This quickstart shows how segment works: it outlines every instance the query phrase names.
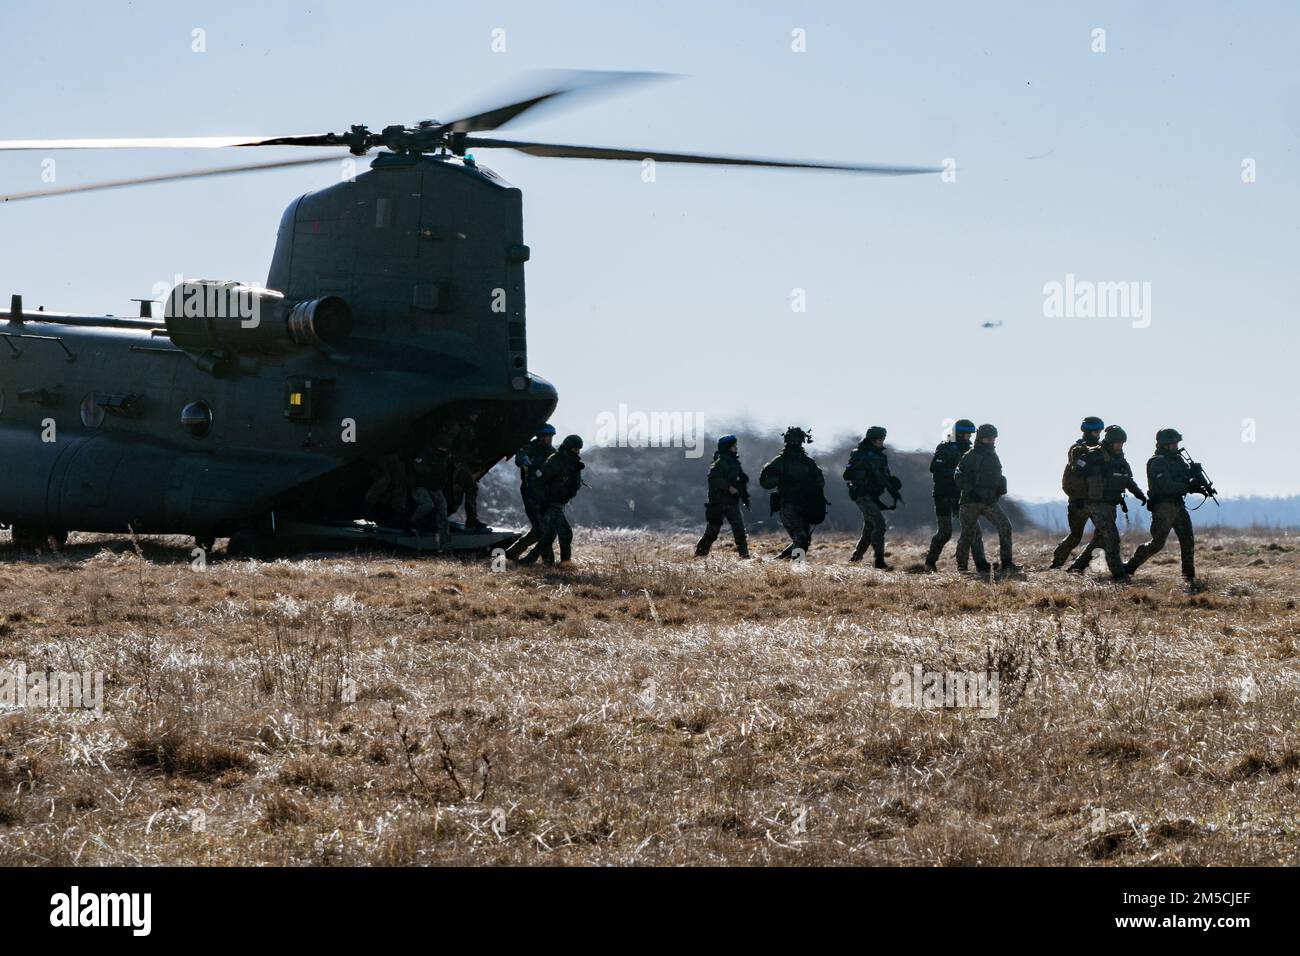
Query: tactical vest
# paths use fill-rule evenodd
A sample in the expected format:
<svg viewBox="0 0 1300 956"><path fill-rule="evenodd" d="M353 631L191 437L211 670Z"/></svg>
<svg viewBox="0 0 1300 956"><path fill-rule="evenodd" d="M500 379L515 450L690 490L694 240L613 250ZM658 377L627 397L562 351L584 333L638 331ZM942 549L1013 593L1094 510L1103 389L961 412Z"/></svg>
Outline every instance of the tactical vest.
<svg viewBox="0 0 1300 956"><path fill-rule="evenodd" d="M949 500L959 498L960 490L953 479L953 475L962 456L971 447L955 441L947 441L937 446L930 465L930 471L933 476L933 494L935 498Z"/></svg>
<svg viewBox="0 0 1300 956"><path fill-rule="evenodd" d="M1112 504L1118 504L1132 479L1132 469L1123 454L1116 456L1103 448L1089 452L1089 467L1086 481L1088 488L1087 498L1092 501L1099 501Z"/></svg>
<svg viewBox="0 0 1300 956"><path fill-rule="evenodd" d="M710 503L733 504L737 503L745 491L749 479L745 474L737 455L716 451L708 475L708 499ZM738 493L733 494L728 489L735 486Z"/></svg>
<svg viewBox="0 0 1300 956"><path fill-rule="evenodd" d="M988 446L977 443L971 450L964 455L959 465L960 480L959 485L962 489L961 503L978 503L987 504L996 502L998 498L1006 493L1006 484L999 459L995 451Z"/></svg>
<svg viewBox="0 0 1300 956"><path fill-rule="evenodd" d="M1190 491L1191 479L1191 470L1179 455L1166 453L1160 449L1147 462L1148 494L1153 504L1162 500L1181 500Z"/></svg>

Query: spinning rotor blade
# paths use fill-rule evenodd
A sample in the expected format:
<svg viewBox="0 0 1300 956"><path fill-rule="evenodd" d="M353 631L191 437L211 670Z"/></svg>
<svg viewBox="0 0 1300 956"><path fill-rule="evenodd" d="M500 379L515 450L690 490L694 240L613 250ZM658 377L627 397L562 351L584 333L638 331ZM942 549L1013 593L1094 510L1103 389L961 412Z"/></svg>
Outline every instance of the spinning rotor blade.
<svg viewBox="0 0 1300 956"><path fill-rule="evenodd" d="M517 101L443 124L447 128L458 133L494 130L503 127L527 111L570 94L612 92L615 86L668 78L671 74L648 72L614 71L549 71L543 74L547 80L541 91Z"/></svg>
<svg viewBox="0 0 1300 956"><path fill-rule="evenodd" d="M657 162L776 168L815 169L885 175L912 175L942 172L942 167L933 167L869 164L852 164L684 153L618 148L525 142L481 137L467 136L464 140L465 148L508 148L534 156L568 158L637 161L651 159Z"/></svg>
<svg viewBox="0 0 1300 956"><path fill-rule="evenodd" d="M20 140L0 140L0 151L29 150L182 148L217 148L264 145L319 145L311 141L325 138L317 136L293 136L274 138L259 136L237 137L184 137L136 138L56 139Z"/></svg>
<svg viewBox="0 0 1300 956"><path fill-rule="evenodd" d="M306 159L298 159L213 168L122 179L0 195L0 203L12 202L75 193L113 189L138 185L230 175L239 173L335 162L347 158L346 154L337 156L318 156Z"/></svg>

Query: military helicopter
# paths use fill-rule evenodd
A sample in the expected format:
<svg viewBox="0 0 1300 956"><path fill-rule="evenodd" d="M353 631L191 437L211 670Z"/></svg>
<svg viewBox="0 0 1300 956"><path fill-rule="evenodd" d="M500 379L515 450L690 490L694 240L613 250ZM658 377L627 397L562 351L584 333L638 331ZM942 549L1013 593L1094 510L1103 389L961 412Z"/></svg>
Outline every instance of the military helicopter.
<svg viewBox="0 0 1300 956"><path fill-rule="evenodd" d="M0 203L345 160L379 150L367 171L294 199L283 213L265 286L187 279L171 290L160 320L145 300L136 318L31 311L17 294L0 320L0 512L18 547L60 545L70 531L191 535L204 549L229 536L231 554L328 544L427 549L432 536L364 513L363 499L383 456L410 456L444 423L476 416L476 479L524 443L557 406L557 391L528 366L523 267L531 255L522 232L522 192L476 160L470 150L506 149L542 157L824 170L895 176L939 172L937 167L841 164L531 142L485 136L545 103L658 75L607 73L553 75L531 94L457 120L309 135L0 141L0 150L304 147L346 149L321 156L219 167L0 195ZM453 549L504 547L514 532L470 532L453 525Z"/></svg>

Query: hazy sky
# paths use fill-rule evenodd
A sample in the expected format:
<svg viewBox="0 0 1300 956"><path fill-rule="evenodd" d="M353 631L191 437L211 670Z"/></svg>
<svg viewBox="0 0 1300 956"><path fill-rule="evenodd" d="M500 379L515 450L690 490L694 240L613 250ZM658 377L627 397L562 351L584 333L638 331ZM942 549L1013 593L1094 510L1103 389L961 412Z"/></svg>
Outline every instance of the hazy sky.
<svg viewBox="0 0 1300 956"><path fill-rule="evenodd" d="M665 166L646 184L638 164L539 159L496 150L477 157L524 190L531 367L560 388L557 428L591 435L602 410L682 411L702 415L711 431L726 431L742 416L775 426L804 423L826 438L881 422L898 448L932 447L950 417L995 422L1013 495L1055 496L1062 452L1087 413L1128 426L1131 458L1145 459L1156 427L1176 425L1226 495L1300 493L1294 331L1300 226L1296 146L1300 134L1299 7L1289 3L894 4L761 2L730 13L702 3L225 3L9 3L0 14L0 138L306 133L452 117L537 67L662 70L688 76L506 128L502 136L607 145L922 164L956 160L956 182ZM265 280L281 210L297 195L337 179L332 166L21 203L0 208L0 293L23 291L29 307L129 314L132 299L175 275ZM55 153L58 184L244 161L249 151ZM1149 283L1142 316L1046 317L1044 286L1075 281ZM41 187L42 153L0 154L0 193ZM492 52L493 30L505 29L506 53ZM194 29L205 30L207 52L192 52ZM793 30L805 30L806 52L791 51ZM796 289L804 290L806 313L791 311ZM257 160L302 153L260 149Z"/></svg>

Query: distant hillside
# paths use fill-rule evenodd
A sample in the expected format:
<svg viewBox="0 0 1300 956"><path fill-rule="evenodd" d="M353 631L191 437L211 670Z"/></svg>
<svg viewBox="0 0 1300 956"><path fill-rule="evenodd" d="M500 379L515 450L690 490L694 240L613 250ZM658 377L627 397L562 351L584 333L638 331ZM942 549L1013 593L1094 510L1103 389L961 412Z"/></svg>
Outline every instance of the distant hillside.
<svg viewBox="0 0 1300 956"><path fill-rule="evenodd" d="M587 484L570 508L571 519L580 526L637 527L676 531L702 528L707 475L717 436L710 436L704 446L709 450L699 459L686 458L683 448L644 448L590 447L584 450ZM933 527L934 515L929 471L930 453L890 451L891 468L903 483L904 505L886 515L890 526L901 530ZM861 514L849 497L841 475L853 446L848 442L823 445L815 443L806 447L825 473L829 508L824 530L857 531L861 526ZM750 530L779 529L779 521L769 513L768 493L758 486L758 476L764 463L781 451L780 435L739 434L741 460L751 480L752 510L746 513ZM523 518L518 491L518 472L509 462L498 465L482 484L482 510L487 520L522 522ZM1016 501L1004 503L1014 527L1030 527L1030 520Z"/></svg>
<svg viewBox="0 0 1300 956"><path fill-rule="evenodd" d="M1199 527L1300 529L1300 496L1280 498L1253 497L1221 498L1218 508L1211 500L1193 513L1194 524ZM1066 507L1063 501L1021 503L1032 522L1047 530L1064 532ZM1130 518L1133 527L1148 528L1150 513L1137 503L1129 500ZM1195 507L1200 501L1199 496L1188 497L1189 507Z"/></svg>

